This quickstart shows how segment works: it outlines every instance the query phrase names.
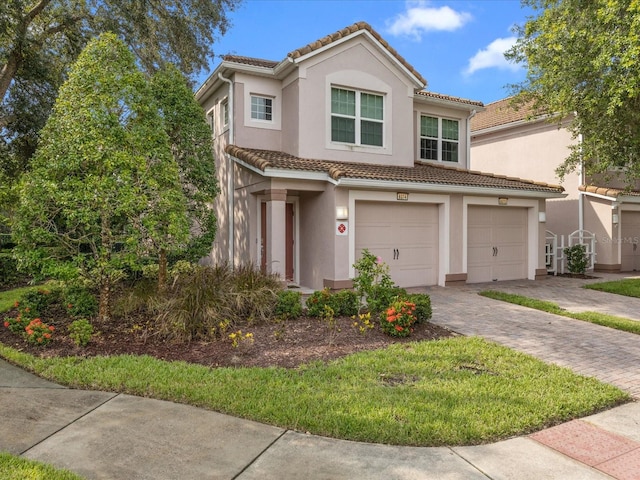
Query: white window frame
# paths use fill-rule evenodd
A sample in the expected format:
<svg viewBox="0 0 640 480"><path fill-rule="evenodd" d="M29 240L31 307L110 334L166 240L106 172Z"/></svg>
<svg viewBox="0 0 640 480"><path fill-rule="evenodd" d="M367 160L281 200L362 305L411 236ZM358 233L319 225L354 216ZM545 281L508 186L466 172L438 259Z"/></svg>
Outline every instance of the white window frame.
<svg viewBox="0 0 640 480"><path fill-rule="evenodd" d="M211 129L212 135L215 136L216 134L215 126L216 128L215 108L213 107L207 111L206 116L209 125Z"/></svg>
<svg viewBox="0 0 640 480"><path fill-rule="evenodd" d="M459 164L461 160L460 139L460 127L461 123L459 119L442 117L426 113L421 113L419 122L418 123L418 137L419 141L418 148L418 156L420 160L425 161L440 162L446 164ZM433 137L422 135L422 117L428 117L438 119L438 137ZM422 155L422 148L421 144L423 139L432 140L437 140L437 159L423 158ZM443 138L443 126L442 128L443 120L452 121L456 122L458 126L458 140L447 139ZM457 154L457 160L453 161L447 160L443 160L443 142L450 142L458 145Z"/></svg>
<svg viewBox="0 0 640 480"><path fill-rule="evenodd" d="M331 85L329 103L329 113L330 117L329 124L329 136L331 143L343 145L353 145L361 147L374 148L385 148L385 94L383 93L359 89L343 87L338 85ZM355 116L343 114L333 113L332 108L332 101L331 97L334 89L349 91L355 93ZM331 128L331 118L334 117L353 119L355 124L355 131L354 135L355 143L338 141L333 139ZM382 100L383 110L382 114L383 118L382 120L361 116L361 97L363 94L379 96ZM377 145L362 143L361 123L363 120L375 123L380 123L382 126L382 134L381 132L382 141L382 145Z"/></svg>
<svg viewBox="0 0 640 480"><path fill-rule="evenodd" d="M257 121L262 122L273 123L274 119L275 109L275 101L274 97L266 95L254 94L250 94L250 117L252 121ZM254 99L263 100L265 101L264 108L265 109L264 114L269 116L271 118L262 118L258 115L262 112L259 110L254 110ZM270 102L269 103L268 107L266 102ZM267 114L267 108L269 109ZM255 112L256 116L253 116Z"/></svg>
<svg viewBox="0 0 640 480"><path fill-rule="evenodd" d="M229 103L228 99L224 99L221 103L221 122L223 126L225 128L229 126L229 118L230 114L229 107Z"/></svg>

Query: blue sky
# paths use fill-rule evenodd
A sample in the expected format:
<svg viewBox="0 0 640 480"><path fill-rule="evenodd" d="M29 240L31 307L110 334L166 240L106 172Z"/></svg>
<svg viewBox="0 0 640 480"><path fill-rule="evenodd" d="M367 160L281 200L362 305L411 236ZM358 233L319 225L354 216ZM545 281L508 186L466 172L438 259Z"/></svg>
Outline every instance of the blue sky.
<svg viewBox="0 0 640 480"><path fill-rule="evenodd" d="M523 81L525 72L523 67L507 63L502 54L516 39L511 27L515 24L523 24L533 12L521 7L519 0L451 0L447 1L357 0L244 0L240 7L229 15L233 25L213 46L216 56L229 53L278 61L284 59L289 52L358 21L366 21L427 79L430 91L481 101L486 104L510 95L507 85ZM196 82L199 86L220 61L217 57L208 72L203 72Z"/></svg>

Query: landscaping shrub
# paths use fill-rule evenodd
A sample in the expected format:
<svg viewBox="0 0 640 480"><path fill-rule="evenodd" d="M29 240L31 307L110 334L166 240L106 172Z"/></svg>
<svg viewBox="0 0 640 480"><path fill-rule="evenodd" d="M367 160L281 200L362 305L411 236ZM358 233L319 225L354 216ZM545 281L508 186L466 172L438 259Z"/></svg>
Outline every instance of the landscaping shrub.
<svg viewBox="0 0 640 480"><path fill-rule="evenodd" d="M386 310L397 297L401 297L406 295L406 290L393 285L389 286L385 285L374 285L371 290L371 294L367 299L367 307L368 311L375 315Z"/></svg>
<svg viewBox="0 0 640 480"><path fill-rule="evenodd" d="M98 302L95 294L88 289L84 287L76 285L72 285L64 289L63 294L63 303L69 315L74 318L90 318L96 315L98 308Z"/></svg>
<svg viewBox="0 0 640 480"><path fill-rule="evenodd" d="M85 319L79 319L74 321L68 326L69 336L74 342L78 346L85 347L89 342L93 334L93 327L89 321Z"/></svg>
<svg viewBox="0 0 640 480"><path fill-rule="evenodd" d="M352 290L340 290L332 295L330 299L330 305L333 309L336 315L341 316L353 316L358 314L358 294Z"/></svg>
<svg viewBox="0 0 640 480"><path fill-rule="evenodd" d="M582 244L578 244L568 247L564 250L567 260L567 268L571 274L584 275L589 262L589 258L586 254L586 247Z"/></svg>
<svg viewBox="0 0 640 480"><path fill-rule="evenodd" d="M431 319L432 315L432 311L430 299L429 295L425 294L408 294L402 298L404 298L415 305L415 311L416 323L422 323L426 322Z"/></svg>
<svg viewBox="0 0 640 480"><path fill-rule="evenodd" d="M247 320L249 324L256 323L261 323L270 320L273 316L277 303L277 293L282 290L282 285L280 280L276 275L266 274L262 273L259 268L252 264L248 264L236 268L231 276L232 282L232 288L230 300L234 301L232 308L236 315Z"/></svg>
<svg viewBox="0 0 640 480"><path fill-rule="evenodd" d="M327 288L315 292L306 299L307 315L314 317L323 317L326 311L325 306L330 308L335 316L352 316L358 314L358 294L350 290L343 290L333 293Z"/></svg>
<svg viewBox="0 0 640 480"><path fill-rule="evenodd" d="M60 289L56 287L49 288L41 288L27 292L22 296L17 305L16 305L22 317L30 320L39 317L45 313L47 308L60 300Z"/></svg>
<svg viewBox="0 0 640 480"><path fill-rule="evenodd" d="M13 256L10 250L0 250L0 286L9 285L19 280L20 276L17 271L17 262Z"/></svg>
<svg viewBox="0 0 640 480"><path fill-rule="evenodd" d="M197 266L193 271L176 275L164 295L153 298L150 303L156 316L156 331L166 338L178 341L189 341L197 339L223 338L228 331L236 331L240 325L264 321L272 318L277 305L278 293L282 289L279 279L272 275L265 275L252 265L247 265L233 270L225 264L212 267Z"/></svg>
<svg viewBox="0 0 640 480"><path fill-rule="evenodd" d="M278 299L274 314L279 318L294 319L299 317L302 313L302 302L301 300L302 296L299 291L289 290L282 290L277 294Z"/></svg>
<svg viewBox="0 0 640 480"><path fill-rule="evenodd" d="M324 315L324 307L328 306L331 298L331 294L329 288L323 288L325 289L315 291L308 297L306 301L307 315L314 317L320 317Z"/></svg>
<svg viewBox="0 0 640 480"><path fill-rule="evenodd" d="M354 288L359 299L359 308L361 308L366 304L368 311L373 314L377 315L389 306L396 296L407 293L404 290L394 285L389 273L389 266L383 262L381 258L374 255L364 248L361 258L353 265L357 272L353 280Z"/></svg>
<svg viewBox="0 0 640 480"><path fill-rule="evenodd" d="M397 337L406 337L410 335L413 330L412 327L416 320L415 312L416 308L415 304L406 300L396 299L389 306L380 316L380 320L381 328L386 334Z"/></svg>

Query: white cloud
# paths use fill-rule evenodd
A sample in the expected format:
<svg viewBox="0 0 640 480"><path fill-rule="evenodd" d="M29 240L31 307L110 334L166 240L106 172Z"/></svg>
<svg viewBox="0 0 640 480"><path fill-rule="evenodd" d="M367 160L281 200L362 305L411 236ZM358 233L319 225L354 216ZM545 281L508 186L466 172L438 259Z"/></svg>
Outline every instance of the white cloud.
<svg viewBox="0 0 640 480"><path fill-rule="evenodd" d="M453 31L460 28L472 18L471 14L464 12L458 12L447 6L437 7L430 7L423 1L417 2L407 2L407 8L405 12L398 15L388 23L387 31L394 36L400 36L404 35L413 37L417 40L420 40L422 34L431 31Z"/></svg>
<svg viewBox="0 0 640 480"><path fill-rule="evenodd" d="M510 62L504 57L504 53L508 50L515 44L517 37L510 37L506 38L499 38L490 43L486 48L478 51L469 61L468 67L465 71L466 74L471 74L479 70L489 68L493 68L514 70L518 70L522 66Z"/></svg>

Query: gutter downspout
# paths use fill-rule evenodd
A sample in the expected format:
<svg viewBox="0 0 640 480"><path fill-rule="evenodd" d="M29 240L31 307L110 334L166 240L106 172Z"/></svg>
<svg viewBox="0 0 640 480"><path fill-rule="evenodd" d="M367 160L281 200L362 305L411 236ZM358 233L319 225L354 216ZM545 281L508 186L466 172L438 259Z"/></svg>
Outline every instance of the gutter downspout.
<svg viewBox="0 0 640 480"><path fill-rule="evenodd" d="M467 144L467 168L472 170L471 163L471 156L470 152L471 142L471 119L476 115L477 111L474 109L467 118L466 122Z"/></svg>
<svg viewBox="0 0 640 480"><path fill-rule="evenodd" d="M230 154L226 154L227 160L227 175L228 213L228 240L229 262L232 268L235 268L234 235L234 230L235 226L234 221L234 165ZM234 86L233 81L223 76L219 71L218 78L229 85L228 105L229 111L229 139L228 144L233 145L235 141L234 134Z"/></svg>

